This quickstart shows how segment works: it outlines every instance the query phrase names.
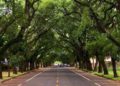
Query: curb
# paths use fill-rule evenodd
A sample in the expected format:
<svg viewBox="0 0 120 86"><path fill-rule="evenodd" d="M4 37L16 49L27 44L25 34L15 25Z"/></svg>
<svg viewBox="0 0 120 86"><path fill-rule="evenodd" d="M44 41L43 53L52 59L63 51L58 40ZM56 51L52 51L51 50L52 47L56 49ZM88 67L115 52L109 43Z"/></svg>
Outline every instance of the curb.
<svg viewBox="0 0 120 86"><path fill-rule="evenodd" d="M16 78L27 74L36 70L37 69L29 71L28 71L20 75L12 77L9 78L4 80L0 80L0 83L4 83L5 82Z"/></svg>
<svg viewBox="0 0 120 86"><path fill-rule="evenodd" d="M31 72L26 72L22 74L17 76L11 77L7 79L3 80L0 81L0 83L4 83L5 82L16 78L27 74Z"/></svg>
<svg viewBox="0 0 120 86"><path fill-rule="evenodd" d="M93 74L95 75L99 77L100 77L113 81L120 82L120 80L115 80L110 78L104 77L104 75ZM119 77L120 77L120 76L119 75Z"/></svg>
<svg viewBox="0 0 120 86"><path fill-rule="evenodd" d="M116 82L120 82L120 80L116 80L102 76L97 74L93 74L93 72L91 72L84 70L80 70L75 68L75 71L79 73L80 71L83 72L87 73L93 76L95 76L101 78L107 79L107 80Z"/></svg>
<svg viewBox="0 0 120 86"><path fill-rule="evenodd" d="M29 73L34 71L38 69L33 69L35 70L28 71L20 75L12 77L9 78L4 80L0 80L0 84L5 82L16 78L24 75L29 74Z"/></svg>

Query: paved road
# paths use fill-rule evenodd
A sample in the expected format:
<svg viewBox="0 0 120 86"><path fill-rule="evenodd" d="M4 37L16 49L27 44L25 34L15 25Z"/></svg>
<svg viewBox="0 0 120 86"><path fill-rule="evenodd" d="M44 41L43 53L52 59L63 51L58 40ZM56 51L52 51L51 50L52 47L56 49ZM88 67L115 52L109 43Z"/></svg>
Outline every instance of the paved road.
<svg viewBox="0 0 120 86"><path fill-rule="evenodd" d="M1 86L113 86L112 81L109 85L109 82L108 82L103 79L95 78L95 77L87 75L85 72L85 74L81 72L81 73L72 72L70 69L66 68L50 68L52 69L47 69L47 71L41 72L42 71L33 72L27 75L19 77L19 78L11 80L7 82L3 83L3 85L0 85ZM102 80L103 80L102 83L104 80L104 84L101 84L101 79ZM100 82L96 82L95 80L100 81ZM115 86L120 86L120 85L116 84L118 85L114 85Z"/></svg>
<svg viewBox="0 0 120 86"><path fill-rule="evenodd" d="M84 77L84 78L81 76L80 76L77 74L67 69L58 69L57 73L58 73L59 82L59 86L96 86L94 83L88 80Z"/></svg>
<svg viewBox="0 0 120 86"><path fill-rule="evenodd" d="M76 74L68 69L64 68L54 68L50 69L50 70L43 73L37 74L39 75L33 76L33 77L29 79L24 83L23 84L22 86L96 86L93 82L89 81L82 77Z"/></svg>

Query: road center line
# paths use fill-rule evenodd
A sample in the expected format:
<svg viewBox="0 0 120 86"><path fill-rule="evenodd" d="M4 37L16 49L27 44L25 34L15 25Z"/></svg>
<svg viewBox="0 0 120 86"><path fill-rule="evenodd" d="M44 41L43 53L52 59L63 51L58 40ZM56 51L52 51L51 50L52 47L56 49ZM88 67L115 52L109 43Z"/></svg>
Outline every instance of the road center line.
<svg viewBox="0 0 120 86"><path fill-rule="evenodd" d="M59 86L59 78L57 76L56 85L57 86Z"/></svg>
<svg viewBox="0 0 120 86"><path fill-rule="evenodd" d="M57 78L56 83L57 84L59 84L59 80Z"/></svg>
<svg viewBox="0 0 120 86"><path fill-rule="evenodd" d="M56 82L56 86L59 86L59 77L58 68L57 71L57 75Z"/></svg>

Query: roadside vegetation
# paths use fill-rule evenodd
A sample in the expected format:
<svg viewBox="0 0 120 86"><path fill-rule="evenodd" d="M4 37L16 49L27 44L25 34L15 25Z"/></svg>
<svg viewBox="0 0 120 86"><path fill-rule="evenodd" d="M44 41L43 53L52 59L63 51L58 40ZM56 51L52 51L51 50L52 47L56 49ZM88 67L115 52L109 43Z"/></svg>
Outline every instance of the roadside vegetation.
<svg viewBox="0 0 120 86"><path fill-rule="evenodd" d="M119 80L119 70L117 71L120 65L115 65L120 62L120 0L63 0L0 0L0 79L3 79L3 74L2 72L6 71L9 73L8 76L11 76L10 70L15 74L21 73L36 69L40 67L45 67L53 65L54 61L59 61L65 64L70 64L71 66L75 66L89 71L99 72L96 74L100 75L103 74L104 76L117 78L117 76ZM110 60L108 63L105 58L109 58ZM91 59L95 59L95 62L92 62ZM110 70L108 65L111 65Z"/></svg>
<svg viewBox="0 0 120 86"><path fill-rule="evenodd" d="M2 73L3 75L3 81L6 80L19 76L25 74L20 72L19 72L16 74L15 74L12 72L10 72L10 76L8 78L8 72L4 72Z"/></svg>
<svg viewBox="0 0 120 86"><path fill-rule="evenodd" d="M115 80L119 81L120 79L120 68L117 68L117 71L118 77L114 77L113 70L113 69L108 67L108 73L110 74L105 75L102 73L100 73L93 71L91 73L98 76L103 77L108 79Z"/></svg>

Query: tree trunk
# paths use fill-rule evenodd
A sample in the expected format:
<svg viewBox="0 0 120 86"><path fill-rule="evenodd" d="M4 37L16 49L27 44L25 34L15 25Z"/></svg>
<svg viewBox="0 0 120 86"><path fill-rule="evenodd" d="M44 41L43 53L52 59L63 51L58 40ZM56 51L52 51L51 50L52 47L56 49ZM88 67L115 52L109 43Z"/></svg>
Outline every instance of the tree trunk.
<svg viewBox="0 0 120 86"><path fill-rule="evenodd" d="M96 62L94 67L94 71L97 71L98 60L96 58Z"/></svg>
<svg viewBox="0 0 120 86"><path fill-rule="evenodd" d="M100 62L99 61L98 72L98 73L102 73L102 66Z"/></svg>
<svg viewBox="0 0 120 86"><path fill-rule="evenodd" d="M15 65L13 68L13 74L17 74L17 72L18 74L17 69Z"/></svg>
<svg viewBox="0 0 120 86"><path fill-rule="evenodd" d="M108 75L108 70L106 65L104 59L102 59L101 62L102 67L105 75Z"/></svg>
<svg viewBox="0 0 120 86"><path fill-rule="evenodd" d="M2 79L3 78L2 73L2 63L0 61L0 79Z"/></svg>
<svg viewBox="0 0 120 86"><path fill-rule="evenodd" d="M92 68L92 64L90 60L88 51L84 50L83 52L85 55L84 56L86 64L86 66L87 70L92 71L93 69Z"/></svg>
<svg viewBox="0 0 120 86"><path fill-rule="evenodd" d="M29 71L29 62L25 61L23 66L21 63L22 68L22 72Z"/></svg>
<svg viewBox="0 0 120 86"><path fill-rule="evenodd" d="M33 70L35 68L34 61L30 61L30 70Z"/></svg>
<svg viewBox="0 0 120 86"><path fill-rule="evenodd" d="M10 68L10 67L8 63L8 77L10 77L10 71L11 73Z"/></svg>
<svg viewBox="0 0 120 86"><path fill-rule="evenodd" d="M80 66L77 68L81 69L82 68L83 70L83 66L80 60L77 65Z"/></svg>
<svg viewBox="0 0 120 86"><path fill-rule="evenodd" d="M117 71L116 68L116 59L112 57L111 56L112 64L112 65L114 77L118 77Z"/></svg>
<svg viewBox="0 0 120 86"><path fill-rule="evenodd" d="M27 71L29 70L29 62L26 62L26 66L24 70Z"/></svg>
<svg viewBox="0 0 120 86"><path fill-rule="evenodd" d="M92 71L92 65L89 58L86 62L86 66L87 70Z"/></svg>
<svg viewBox="0 0 120 86"><path fill-rule="evenodd" d="M41 63L41 68L45 67L44 66L42 60Z"/></svg>
<svg viewBox="0 0 120 86"><path fill-rule="evenodd" d="M98 69L98 73L102 73L103 69L102 71L102 67L99 56L99 55L97 50L95 54L96 56L96 64L98 64L99 62ZM96 69L97 69L97 68L96 67Z"/></svg>
<svg viewBox="0 0 120 86"><path fill-rule="evenodd" d="M19 72L23 73L24 72L24 68L25 66L21 64L19 67Z"/></svg>
<svg viewBox="0 0 120 86"><path fill-rule="evenodd" d="M36 69L38 69L40 64L38 63L40 62L36 62Z"/></svg>

